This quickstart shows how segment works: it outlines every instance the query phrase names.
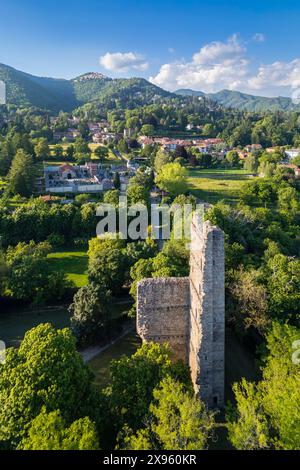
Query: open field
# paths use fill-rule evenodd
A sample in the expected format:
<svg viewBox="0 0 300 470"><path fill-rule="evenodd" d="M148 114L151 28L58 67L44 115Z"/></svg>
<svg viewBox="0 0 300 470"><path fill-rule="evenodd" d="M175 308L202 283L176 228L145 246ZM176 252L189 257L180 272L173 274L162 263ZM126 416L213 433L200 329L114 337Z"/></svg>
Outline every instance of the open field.
<svg viewBox="0 0 300 470"><path fill-rule="evenodd" d="M76 250L62 251L56 251L49 254L48 257L53 272L64 272L69 280L73 282L75 286L79 288L87 284L87 279L88 257L86 251L80 251Z"/></svg>
<svg viewBox="0 0 300 470"><path fill-rule="evenodd" d="M225 199L230 202L235 202L239 196L239 192L244 183L253 179L253 176L248 174L245 170L235 169L213 169L209 170L195 169L190 169L189 172L188 182L190 191L197 197L202 200L208 202L216 202L220 200Z"/></svg>

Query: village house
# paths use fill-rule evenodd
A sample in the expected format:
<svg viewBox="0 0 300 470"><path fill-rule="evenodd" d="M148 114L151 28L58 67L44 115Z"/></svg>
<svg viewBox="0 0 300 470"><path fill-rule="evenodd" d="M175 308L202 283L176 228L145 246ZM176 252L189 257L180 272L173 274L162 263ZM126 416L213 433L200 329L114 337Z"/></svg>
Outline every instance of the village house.
<svg viewBox="0 0 300 470"><path fill-rule="evenodd" d="M253 152L262 150L262 145L260 144L250 144L246 146L245 146L244 150L247 152L251 153Z"/></svg>
<svg viewBox="0 0 300 470"><path fill-rule="evenodd" d="M100 164L93 162L88 162L83 165L75 165L69 164L48 166L44 167L44 178L40 178L39 185L39 193L43 192L55 194L68 193L96 193L113 189L113 176L116 171L119 173L121 186L121 190L126 190L129 180L129 176L134 175L138 166L133 162L130 168L125 167L105 168Z"/></svg>
<svg viewBox="0 0 300 470"><path fill-rule="evenodd" d="M216 148L222 146L225 147L219 151L224 154L226 153L226 146L225 142L221 139L217 138L201 139L175 139L164 137L155 137L139 136L138 141L143 148L147 145L159 144L167 151L175 151L179 147L193 147L198 148L200 152L204 153L208 153L218 149Z"/></svg>
<svg viewBox="0 0 300 470"><path fill-rule="evenodd" d="M89 122L87 125L89 130L91 134L95 134L99 132L100 128L99 123L97 123Z"/></svg>
<svg viewBox="0 0 300 470"><path fill-rule="evenodd" d="M102 144L107 143L111 143L119 137L119 134L114 133L110 132L98 132L92 136L92 139L93 143L100 143Z"/></svg>
<svg viewBox="0 0 300 470"><path fill-rule="evenodd" d="M293 148L291 149L287 149L285 150L285 154L288 158L290 160L296 157L300 154L300 148Z"/></svg>
<svg viewBox="0 0 300 470"><path fill-rule="evenodd" d="M70 128L66 131L62 132L63 131L58 131L54 132L53 137L54 141L58 142L63 140L67 140L69 142L74 142L76 138L80 136L80 131L76 129L72 128Z"/></svg>
<svg viewBox="0 0 300 470"><path fill-rule="evenodd" d="M46 166L44 169L45 191L49 193L80 193L98 192L113 188L112 187L112 181L108 176L107 171L103 169L101 165L88 162L84 165L74 165L66 164L59 166Z"/></svg>
<svg viewBox="0 0 300 470"><path fill-rule="evenodd" d="M279 167L286 169L284 168L288 168L294 171L294 174L296 179L300 179L300 169L297 165L291 164L282 164L278 166L281 166Z"/></svg>

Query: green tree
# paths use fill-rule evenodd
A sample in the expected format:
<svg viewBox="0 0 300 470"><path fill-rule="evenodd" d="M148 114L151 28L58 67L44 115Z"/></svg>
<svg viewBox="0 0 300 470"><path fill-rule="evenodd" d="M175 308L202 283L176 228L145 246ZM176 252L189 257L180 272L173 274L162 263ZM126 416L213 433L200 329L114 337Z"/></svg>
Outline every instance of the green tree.
<svg viewBox="0 0 300 470"><path fill-rule="evenodd" d="M9 170L13 157L12 149L10 144L6 141L0 143L0 175L2 176L6 176Z"/></svg>
<svg viewBox="0 0 300 470"><path fill-rule="evenodd" d="M287 212L288 215L292 215L293 216L300 210L300 206L298 194L296 189L291 187L288 187L284 188L280 188L278 192L278 205L280 210Z"/></svg>
<svg viewBox="0 0 300 470"><path fill-rule="evenodd" d="M155 130L153 125L149 124L144 124L141 129L140 132L142 135L151 136L153 135Z"/></svg>
<svg viewBox="0 0 300 470"><path fill-rule="evenodd" d="M225 162L231 167L235 167L239 165L240 161L238 153L235 151L232 150L226 153Z"/></svg>
<svg viewBox="0 0 300 470"><path fill-rule="evenodd" d="M181 277L188 276L189 270L189 253L186 247L186 240L181 240L171 239L166 241L163 248L153 260L153 277Z"/></svg>
<svg viewBox="0 0 300 470"><path fill-rule="evenodd" d="M242 268L231 273L228 289L228 312L231 322L238 333L244 335L247 329L254 328L263 335L269 326L270 320L268 313L267 291L264 285L259 282L260 273L253 269L248 271Z"/></svg>
<svg viewBox="0 0 300 470"><path fill-rule="evenodd" d="M114 205L116 208L119 204L119 201L120 193L118 189L114 189L106 192L103 199L104 203Z"/></svg>
<svg viewBox="0 0 300 470"><path fill-rule="evenodd" d="M299 348L295 349L296 341L299 341L300 331L291 326L275 323L267 336L267 344L268 354L265 361L262 380L257 384L250 383L243 379L241 383L234 385L235 400L237 404L235 408L230 407L227 414L228 422L229 438L231 442L237 449L246 450L272 448L290 450L300 450L300 412L299 408L300 398Z"/></svg>
<svg viewBox="0 0 300 470"><path fill-rule="evenodd" d="M59 299L64 295L66 288L70 286L63 273L51 271L50 266L46 258L50 250L50 246L46 243L35 244L33 241L28 244L24 243L20 243L15 247L9 247L7 251L6 260L9 273L7 280L7 285L8 291L13 298L25 301L30 301L36 303L42 303L52 298Z"/></svg>
<svg viewBox="0 0 300 470"><path fill-rule="evenodd" d="M0 442L9 447L16 447L27 434L33 419L41 413L43 407L49 412L59 410L64 420L69 423L85 416L93 416L95 412L96 397L92 383L93 376L90 370L84 363L80 355L76 350L76 342L69 329L57 330L49 324L42 324L27 332L19 348L8 348L5 363L0 364L0 398L1 402L0 413Z"/></svg>
<svg viewBox="0 0 300 470"><path fill-rule="evenodd" d="M141 258L131 267L130 271L130 275L133 282L132 282L130 290L130 294L132 295L134 299L136 298L136 294L137 284L139 281L143 279L152 277L153 267L153 260L152 258L146 259Z"/></svg>
<svg viewBox="0 0 300 470"><path fill-rule="evenodd" d="M72 160L74 156L75 150L74 145L72 144L70 145L68 145L65 151L65 155L68 160Z"/></svg>
<svg viewBox="0 0 300 470"><path fill-rule="evenodd" d="M74 157L77 162L80 163L90 159L91 153L91 151L87 142L81 137L77 137L74 144Z"/></svg>
<svg viewBox="0 0 300 470"><path fill-rule="evenodd" d="M89 281L99 285L103 285L114 294L119 293L125 281L127 268L127 259L125 251L125 240L104 238L102 239L98 238L90 241L88 254L89 256L89 266L88 271Z"/></svg>
<svg viewBox="0 0 300 470"><path fill-rule="evenodd" d="M129 186L127 190L128 204L130 205L139 204L137 203L143 204L147 206L149 203L149 193L147 188L141 185L133 184L129 184Z"/></svg>
<svg viewBox="0 0 300 470"><path fill-rule="evenodd" d="M159 172L165 164L166 164L171 162L171 158L170 155L161 148L157 151L157 152L155 156L154 163L154 167L157 173L158 172Z"/></svg>
<svg viewBox="0 0 300 470"><path fill-rule="evenodd" d="M114 188L118 190L120 189L121 185L120 177L119 172L116 171L114 175L113 182Z"/></svg>
<svg viewBox="0 0 300 470"><path fill-rule="evenodd" d="M71 324L77 338L81 344L86 344L100 337L104 337L107 332L107 327L111 317L109 306L110 294L104 286L92 284L88 284L77 291L75 295L72 303L69 308L71 315Z"/></svg>
<svg viewBox="0 0 300 470"><path fill-rule="evenodd" d="M63 158L64 154L64 150L62 146L63 145L56 144L53 149L53 155L55 159L59 160Z"/></svg>
<svg viewBox="0 0 300 470"><path fill-rule="evenodd" d="M300 290L300 260L286 256L282 254L275 254L275 256L268 260L266 274L269 297L270 310L275 317L284 321L288 319L299 324L300 315L299 314Z"/></svg>
<svg viewBox="0 0 300 470"><path fill-rule="evenodd" d="M4 253L0 250L0 296L1 296L4 290L4 288L7 276L8 270L5 259Z"/></svg>
<svg viewBox="0 0 300 470"><path fill-rule="evenodd" d="M139 118L136 116L131 116L133 117L128 117L126 120L126 127L127 129L131 129L135 130L139 128L140 124Z"/></svg>
<svg viewBox="0 0 300 470"><path fill-rule="evenodd" d="M235 410L231 407L228 408L227 413L229 436L229 440L236 449L241 450L246 450L265 449L269 447L269 426L267 418L263 412L262 397L256 392L255 384L247 382L246 379L242 379L241 383L232 385L237 405Z"/></svg>
<svg viewBox="0 0 300 470"><path fill-rule="evenodd" d="M30 196L34 190L34 183L36 174L34 165L32 157L24 152L24 150L18 150L12 162L8 177L8 186L11 193L20 195L26 197Z"/></svg>
<svg viewBox="0 0 300 470"><path fill-rule="evenodd" d="M210 123L205 123L202 129L202 134L207 137L214 137L215 131L214 125Z"/></svg>
<svg viewBox="0 0 300 470"><path fill-rule="evenodd" d="M244 169L250 173L257 173L258 163L256 156L252 154L251 154L245 158L244 163Z"/></svg>
<svg viewBox="0 0 300 470"><path fill-rule="evenodd" d="M183 384L176 381L170 377L166 377L153 392L154 401L150 406L150 412L154 419L151 429L155 435L164 450L201 450L206 447L208 438L211 436L214 424L213 413L207 411L205 405L194 394L192 390L186 390Z"/></svg>
<svg viewBox="0 0 300 470"><path fill-rule="evenodd" d="M101 146L99 145L95 150L94 152L96 156L99 160L100 162L104 162L105 160L108 156L109 152L107 147L105 146Z"/></svg>
<svg viewBox="0 0 300 470"><path fill-rule="evenodd" d="M258 169L259 173L263 176L269 178L273 175L276 169L276 164L268 161L263 161L265 162L261 162Z"/></svg>
<svg viewBox="0 0 300 470"><path fill-rule="evenodd" d="M117 147L118 151L122 154L123 153L128 154L129 151L127 143L125 139L120 139L117 145Z"/></svg>
<svg viewBox="0 0 300 470"><path fill-rule="evenodd" d="M156 177L156 184L163 190L169 193L174 196L187 192L188 187L187 182L187 170L178 163L167 163L162 167L160 171Z"/></svg>
<svg viewBox="0 0 300 470"><path fill-rule="evenodd" d="M142 422L149 413L149 406L153 397L153 391L165 376L170 375L176 379L181 380L185 383L190 384L189 373L188 368L181 363L172 364L170 351L167 346L162 346L155 343L148 343L143 345L130 357L124 356L120 359L112 362L110 368L110 399L112 410L114 415L119 421L118 429L121 429L126 423L135 433L140 427Z"/></svg>
<svg viewBox="0 0 300 470"><path fill-rule="evenodd" d="M47 139L45 138L42 138L38 139L34 147L34 151L37 158L37 159L42 160L47 160L50 156L50 150Z"/></svg>
<svg viewBox="0 0 300 470"><path fill-rule="evenodd" d="M300 154L297 155L297 156L292 159L291 163L295 165L299 168L300 166Z"/></svg>
<svg viewBox="0 0 300 470"><path fill-rule="evenodd" d="M18 449L27 450L99 450L99 441L94 423L87 417L78 419L68 426L62 417L59 410L47 413L44 407L40 414L32 421L28 430L28 434L19 444Z"/></svg>

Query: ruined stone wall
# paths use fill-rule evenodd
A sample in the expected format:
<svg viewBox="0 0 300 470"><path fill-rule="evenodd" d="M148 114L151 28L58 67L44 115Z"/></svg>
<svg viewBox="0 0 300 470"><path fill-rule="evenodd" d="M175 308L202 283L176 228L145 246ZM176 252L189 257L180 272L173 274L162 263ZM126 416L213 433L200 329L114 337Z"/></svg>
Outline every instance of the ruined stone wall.
<svg viewBox="0 0 300 470"><path fill-rule="evenodd" d="M188 356L189 320L189 278L157 278L153 279L145 279L138 283L137 294L137 332L144 341L154 341L162 344L168 342L174 354L174 359L180 359L187 362Z"/></svg>
<svg viewBox="0 0 300 470"><path fill-rule="evenodd" d="M195 391L209 407L222 407L224 403L224 384L225 312L224 289L224 233L217 227L212 226L209 221L203 222L199 216L195 215L192 220L190 262L190 278L168 278L146 279L138 283L137 294L137 332L144 341L154 341L160 343L168 342L174 353L175 358L184 360L191 367L191 376Z"/></svg>

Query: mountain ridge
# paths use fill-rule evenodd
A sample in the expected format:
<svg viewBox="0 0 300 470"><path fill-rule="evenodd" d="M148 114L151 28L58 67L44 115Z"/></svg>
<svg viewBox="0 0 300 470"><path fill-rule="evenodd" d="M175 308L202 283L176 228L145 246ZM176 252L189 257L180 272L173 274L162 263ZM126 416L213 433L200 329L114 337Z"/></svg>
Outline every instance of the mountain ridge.
<svg viewBox="0 0 300 470"><path fill-rule="evenodd" d="M293 103L292 99L287 97L267 97L257 96L237 91L224 90L214 93L209 93L188 89L179 89L172 93L155 85L144 78L135 77L131 78L111 78L99 72L87 72L71 79L56 78L35 76L19 70L7 65L0 63L0 79L6 83L7 95L7 103L22 107L31 106L47 110L57 114L60 110L69 112L88 103L98 102L112 108L117 105L130 108L153 103L158 99L162 99L178 97L201 97L206 98L222 106L253 112L276 111L300 111L300 106Z"/></svg>
<svg viewBox="0 0 300 470"><path fill-rule="evenodd" d="M205 93L201 91L186 89L180 89L173 92L180 96L184 96L205 97L223 106L242 110L255 112L274 111L282 110L283 111L299 111L300 107L298 104L294 104L291 98L282 96L274 97L267 97L254 95L234 90L225 89L215 93Z"/></svg>
<svg viewBox="0 0 300 470"><path fill-rule="evenodd" d="M105 102L120 100L126 107L126 100L131 101L132 105L139 105L148 104L153 101L156 97L164 97L162 98L176 96L172 93L162 89L142 78L120 78L114 79L106 76L98 72L90 72L78 76L70 80L47 77L40 77L23 72L4 64L0 64L0 80L4 81L6 85L7 95L7 103L19 106L33 106L38 108L47 109L55 113L61 111L71 111L87 103L96 101Z"/></svg>

